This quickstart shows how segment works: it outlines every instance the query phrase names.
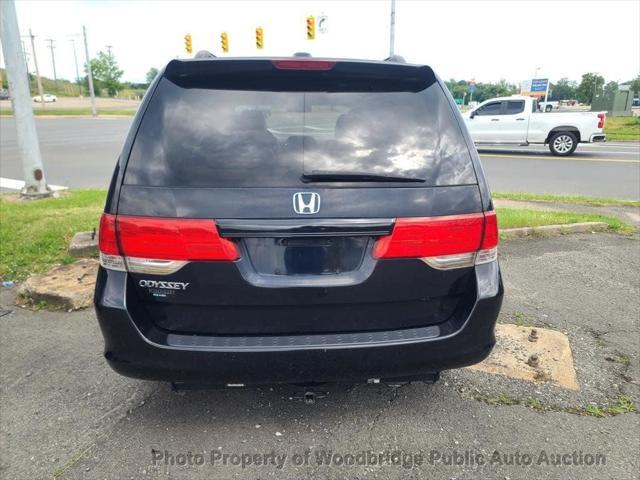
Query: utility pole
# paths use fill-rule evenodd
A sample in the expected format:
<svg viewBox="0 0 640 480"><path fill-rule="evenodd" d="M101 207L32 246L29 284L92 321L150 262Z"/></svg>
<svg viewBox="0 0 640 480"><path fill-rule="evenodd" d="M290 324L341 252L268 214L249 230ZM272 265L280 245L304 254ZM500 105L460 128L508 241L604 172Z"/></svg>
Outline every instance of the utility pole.
<svg viewBox="0 0 640 480"><path fill-rule="evenodd" d="M75 39L69 39L72 44L73 51L75 64L76 78L76 82L78 86L79 90L79 96L82 96L81 82L80 80L78 64L76 49L75 44Z"/></svg>
<svg viewBox="0 0 640 480"><path fill-rule="evenodd" d="M27 74L25 67L19 30L14 0L1 0L0 5L0 35L13 107L16 128L18 149L21 157L25 182L21 195L33 198L49 196L51 192L46 183L32 106Z"/></svg>
<svg viewBox="0 0 640 480"><path fill-rule="evenodd" d="M390 26L390 48L389 55L390 57L394 55L395 32L395 0L391 0Z"/></svg>
<svg viewBox="0 0 640 480"><path fill-rule="evenodd" d="M21 40L21 42L24 58L27 74L28 76L29 70L28 61L29 57L24 42L24 40Z"/></svg>
<svg viewBox="0 0 640 480"><path fill-rule="evenodd" d="M34 36L32 33L31 29L29 29L29 35L31 43L32 51L34 59L34 64L36 75L38 91L38 95L40 96L40 107L45 109L44 95L41 78L39 72L35 47Z"/></svg>
<svg viewBox="0 0 640 480"><path fill-rule="evenodd" d="M95 96L90 60L86 29L86 28L83 24L83 32L85 51L86 63L86 67L88 79L89 87L91 102L92 113L93 117L97 116Z"/></svg>
<svg viewBox="0 0 640 480"><path fill-rule="evenodd" d="M49 42L49 46L51 54L53 70L54 81L57 88L58 84L56 70L55 58L54 51L54 44L53 46L54 40L52 39L46 39L45 41Z"/></svg>

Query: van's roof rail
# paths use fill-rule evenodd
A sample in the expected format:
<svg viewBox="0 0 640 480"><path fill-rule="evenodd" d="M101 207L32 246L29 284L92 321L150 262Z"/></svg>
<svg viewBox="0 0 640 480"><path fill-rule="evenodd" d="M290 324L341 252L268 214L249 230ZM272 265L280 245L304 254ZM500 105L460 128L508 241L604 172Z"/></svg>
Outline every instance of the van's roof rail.
<svg viewBox="0 0 640 480"><path fill-rule="evenodd" d="M403 63L405 64L407 63L405 59L402 56L395 54L392 55L384 59L384 61L391 62L399 63Z"/></svg>
<svg viewBox="0 0 640 480"><path fill-rule="evenodd" d="M216 56L212 53L210 51L204 50L200 50L195 54L194 58L198 59L199 58L216 58Z"/></svg>

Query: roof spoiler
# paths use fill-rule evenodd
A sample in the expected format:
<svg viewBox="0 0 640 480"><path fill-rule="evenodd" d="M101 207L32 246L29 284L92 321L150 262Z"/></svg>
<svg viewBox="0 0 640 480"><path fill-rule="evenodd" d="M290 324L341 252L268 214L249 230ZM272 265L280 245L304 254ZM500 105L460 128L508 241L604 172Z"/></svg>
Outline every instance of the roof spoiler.
<svg viewBox="0 0 640 480"><path fill-rule="evenodd" d="M194 58L198 59L203 58L216 58L216 56L212 53L210 51L204 50L200 50L195 54Z"/></svg>

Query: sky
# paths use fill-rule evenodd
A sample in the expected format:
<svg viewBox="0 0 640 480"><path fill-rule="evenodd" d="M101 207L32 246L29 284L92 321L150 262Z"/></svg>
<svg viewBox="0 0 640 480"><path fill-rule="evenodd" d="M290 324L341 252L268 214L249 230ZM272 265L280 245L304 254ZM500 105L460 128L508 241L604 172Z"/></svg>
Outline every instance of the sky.
<svg viewBox="0 0 640 480"><path fill-rule="evenodd" d="M58 78L75 79L73 39L82 71L85 56L81 33L83 24L87 27L90 56L109 46L124 72L123 81L143 82L150 67L160 68L174 57L188 57L184 49L184 34L192 34L194 52L204 48L220 56L288 56L298 51L306 51L318 57L382 59L389 55L390 0L370 1L173 1L82 0L68 1L43 0L16 0L20 32L24 37L30 71L35 72L28 34L30 28L35 36L36 53L41 74L53 78L53 71L48 39L53 39ZM640 74L640 0L604 1L461 1L423 1L397 0L395 52L411 63L429 64L441 77L487 82L504 79L516 84L535 75L555 81L563 77L578 80L584 72L597 72L609 80L626 81ZM327 17L327 33L317 33L316 40L306 40L306 18L310 15ZM265 49L255 49L255 27L263 27ZM229 34L230 53L222 54L219 35L223 30Z"/></svg>

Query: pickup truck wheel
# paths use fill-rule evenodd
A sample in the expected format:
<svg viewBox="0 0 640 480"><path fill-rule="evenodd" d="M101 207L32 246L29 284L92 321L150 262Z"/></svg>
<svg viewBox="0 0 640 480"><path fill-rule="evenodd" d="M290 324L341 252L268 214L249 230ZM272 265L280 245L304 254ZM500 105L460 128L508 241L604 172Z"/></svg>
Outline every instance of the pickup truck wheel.
<svg viewBox="0 0 640 480"><path fill-rule="evenodd" d="M553 105L548 105L546 106L545 107L545 112L551 112L553 107L551 106Z"/></svg>
<svg viewBox="0 0 640 480"><path fill-rule="evenodd" d="M577 137L571 132L560 132L553 134L550 140L549 145L550 150L553 155L562 156L566 156L570 155L574 152L577 147Z"/></svg>

